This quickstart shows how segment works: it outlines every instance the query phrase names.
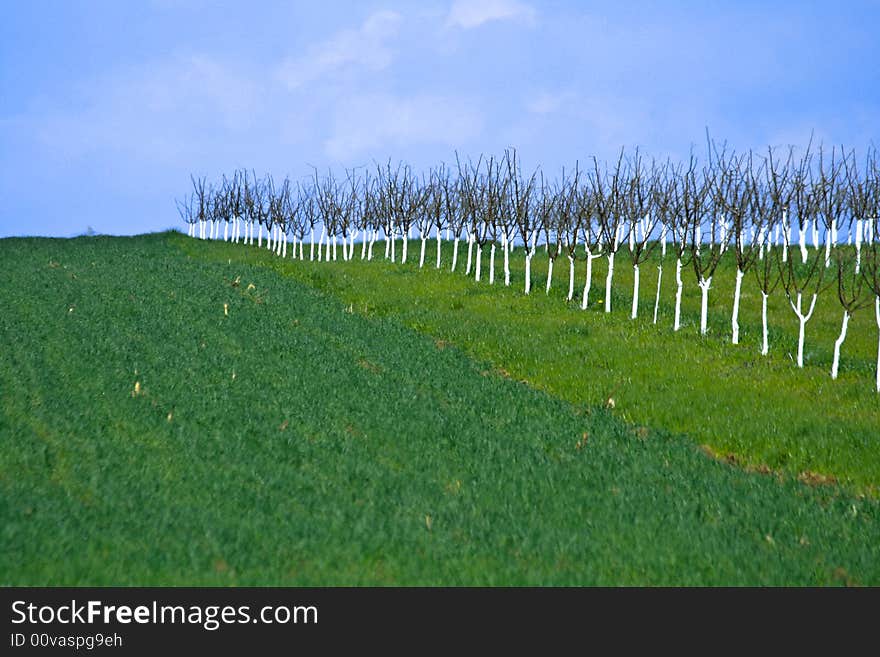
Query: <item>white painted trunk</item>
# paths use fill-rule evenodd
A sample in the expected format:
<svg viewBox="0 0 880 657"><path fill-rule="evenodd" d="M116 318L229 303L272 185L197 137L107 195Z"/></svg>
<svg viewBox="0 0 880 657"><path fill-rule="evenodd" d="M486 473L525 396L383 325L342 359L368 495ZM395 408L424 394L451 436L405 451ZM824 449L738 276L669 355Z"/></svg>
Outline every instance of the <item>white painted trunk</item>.
<svg viewBox="0 0 880 657"><path fill-rule="evenodd" d="M805 333L805 326L811 317L814 311L817 298L817 294L813 294L809 310L805 315L802 310L802 293L798 292L795 304L789 297L789 301L799 321L799 331L797 355L797 364L799 368L803 368L803 357Z"/></svg>
<svg viewBox="0 0 880 657"><path fill-rule="evenodd" d="M407 239L408 235L404 235L406 236L402 236L402 250L401 263L406 263L407 259L408 251L408 244L409 240ZM407 229L407 234L409 231Z"/></svg>
<svg viewBox="0 0 880 657"><path fill-rule="evenodd" d="M224 242L228 242L228 233L229 223L225 221L224 226Z"/></svg>
<svg viewBox="0 0 880 657"><path fill-rule="evenodd" d="M761 354L765 356L769 353L768 328L768 315L767 311L768 305L768 294L764 293L762 289L761 293L762 295L762 345Z"/></svg>
<svg viewBox="0 0 880 657"><path fill-rule="evenodd" d="M503 254L504 280L505 287L510 285L510 271L509 267L510 249L510 242L505 235L503 238L502 246Z"/></svg>
<svg viewBox="0 0 880 657"><path fill-rule="evenodd" d="M368 242L368 238L366 229L361 231L362 244L360 260L366 260Z"/></svg>
<svg viewBox="0 0 880 657"><path fill-rule="evenodd" d="M548 267L546 283L545 294L549 294L551 288L553 267L554 265L554 259L548 259Z"/></svg>
<svg viewBox="0 0 880 657"><path fill-rule="evenodd" d="M802 264L806 264L808 256L808 252L806 242L806 238L807 236L805 227L799 225L799 246L802 260Z"/></svg>
<svg viewBox="0 0 880 657"><path fill-rule="evenodd" d="M283 235L283 243L281 256L282 258L286 258L288 245L288 240L287 235L285 232Z"/></svg>
<svg viewBox="0 0 880 657"><path fill-rule="evenodd" d="M466 276L469 276L471 272L472 262L472 254L474 242L473 237L469 232L468 235L468 247L467 252L466 273L465 271Z"/></svg>
<svg viewBox="0 0 880 657"><path fill-rule="evenodd" d="M460 241L456 235L453 244L453 255L451 269L450 271L454 272L456 267L458 256Z"/></svg>
<svg viewBox="0 0 880 657"><path fill-rule="evenodd" d="M855 242L856 252L855 274L860 274L861 258L861 250L863 238L863 223L862 219L857 219L856 224Z"/></svg>
<svg viewBox="0 0 880 657"><path fill-rule="evenodd" d="M678 257L676 265L676 291L674 315L674 331L678 331L681 326L680 318L681 314L681 306L683 287L683 283L681 274L682 268L682 262L680 257Z"/></svg>
<svg viewBox="0 0 880 657"><path fill-rule="evenodd" d="M587 309L589 301L589 293L591 289L592 275L592 263L594 256L588 252L586 256L587 257L586 264L586 275L582 298L581 309L583 310Z"/></svg>
<svg viewBox="0 0 880 657"><path fill-rule="evenodd" d="M737 268L732 317L732 344L739 344L739 333L740 329L738 319L740 305L741 289L742 281L744 274L739 268Z"/></svg>
<svg viewBox="0 0 880 657"><path fill-rule="evenodd" d="M876 391L880 394L880 338L878 338L877 366L876 369ZM880 328L880 296L877 296L875 300L875 318L879 330Z"/></svg>
<svg viewBox="0 0 880 657"><path fill-rule="evenodd" d="M840 353L841 347L845 339L849 320L851 316L847 310L844 310L841 331L839 337L835 342L833 360L831 374L832 379L835 380L838 378Z"/></svg>
<svg viewBox="0 0 880 657"><path fill-rule="evenodd" d="M495 258L496 246L493 241L490 248L490 260L489 281L490 285L494 285L495 263Z"/></svg>
<svg viewBox="0 0 880 657"><path fill-rule="evenodd" d="M335 262L337 259L337 237L335 233L332 237L332 260Z"/></svg>
<svg viewBox="0 0 880 657"><path fill-rule="evenodd" d="M262 224L260 224L258 228L258 248L262 248L262 243L263 239L262 232Z"/></svg>
<svg viewBox="0 0 880 657"><path fill-rule="evenodd" d="M640 276L639 265L635 264L633 267L634 272L633 295L631 311L631 319L636 319L638 314L638 304L639 292Z"/></svg>
<svg viewBox="0 0 880 657"><path fill-rule="evenodd" d="M318 262L322 262L323 242L324 242L325 230L323 226L322 227L320 235L318 242L317 254L317 258Z"/></svg>
<svg viewBox="0 0 880 657"><path fill-rule="evenodd" d="M605 312L609 314L612 310L612 283L614 268L614 261L616 253L615 251L611 251L607 256L608 262L608 270L606 278L605 295Z"/></svg>
<svg viewBox="0 0 880 657"><path fill-rule="evenodd" d="M300 238L299 243L299 260L302 261L304 260L304 243L303 245L304 240Z"/></svg>
<svg viewBox="0 0 880 657"><path fill-rule="evenodd" d="M438 227L436 234L437 251L436 254L436 269L441 269L441 231Z"/></svg>
<svg viewBox="0 0 880 657"><path fill-rule="evenodd" d="M829 268L831 264L831 255L832 241L829 233L833 233L833 227L832 230L826 233L825 247L825 269Z"/></svg>
<svg viewBox="0 0 880 657"><path fill-rule="evenodd" d="M314 261L314 246L315 248L314 239L314 228L311 228L310 233L310 261Z"/></svg>
<svg viewBox="0 0 880 657"><path fill-rule="evenodd" d="M326 244L324 258L325 262L330 262L331 258L331 238L329 234L326 237Z"/></svg>
<svg viewBox="0 0 880 657"><path fill-rule="evenodd" d="M524 292L527 296L530 292L531 284L531 260L532 256L530 252L526 250L525 261L525 275Z"/></svg>
<svg viewBox="0 0 880 657"><path fill-rule="evenodd" d="M343 261L348 261L348 242L347 238L344 234L341 241L342 243L342 255ZM334 241L334 260L335 258L335 239Z"/></svg>
<svg viewBox="0 0 880 657"><path fill-rule="evenodd" d="M475 276L475 281L479 282L481 279L481 268L482 250L482 246L479 244L477 244L476 253Z"/></svg>
<svg viewBox="0 0 880 657"><path fill-rule="evenodd" d="M569 271L569 285L567 297L567 301L572 301L574 292L575 268L575 260L572 256L568 256L569 264L570 264Z"/></svg>
<svg viewBox="0 0 880 657"><path fill-rule="evenodd" d="M708 293L711 286L712 276L707 279L701 278L698 283L701 290L701 310L700 331L701 335L706 335L708 330L707 325Z"/></svg>
<svg viewBox="0 0 880 657"><path fill-rule="evenodd" d="M422 234L421 239L419 267L420 269L423 268L424 264L426 245L426 238Z"/></svg>
<svg viewBox="0 0 880 657"><path fill-rule="evenodd" d="M658 277L656 291L655 301L653 315L653 324L657 324L658 313L662 278L663 271L662 262L658 266Z"/></svg>

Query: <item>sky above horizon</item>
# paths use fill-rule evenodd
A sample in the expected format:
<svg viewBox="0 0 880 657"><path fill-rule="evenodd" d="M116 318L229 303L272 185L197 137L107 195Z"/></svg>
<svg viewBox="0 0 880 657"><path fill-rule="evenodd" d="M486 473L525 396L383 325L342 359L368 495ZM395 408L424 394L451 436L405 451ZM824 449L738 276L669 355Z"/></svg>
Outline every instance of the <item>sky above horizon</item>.
<svg viewBox="0 0 880 657"><path fill-rule="evenodd" d="M215 179L240 167L298 180L318 170L373 166L388 159L406 161L419 171L443 162L516 148L526 168L539 166L551 177L578 161L614 158L621 147L640 147L649 157L683 159L693 147L703 149L706 131L738 150L805 145L808 140L860 150L880 143L880 1L826 2L595 2L511 0L459 0L331 2L211 2L207 0L79 1L6 3L0 29L0 235L74 236L85 232L134 234L181 226L173 201L189 192L189 173Z"/></svg>

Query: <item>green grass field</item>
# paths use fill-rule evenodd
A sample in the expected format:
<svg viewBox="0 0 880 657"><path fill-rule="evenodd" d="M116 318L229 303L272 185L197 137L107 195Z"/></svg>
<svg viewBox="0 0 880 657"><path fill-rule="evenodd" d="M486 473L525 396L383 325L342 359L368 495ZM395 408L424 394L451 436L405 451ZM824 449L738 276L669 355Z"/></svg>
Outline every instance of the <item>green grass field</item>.
<svg viewBox="0 0 880 657"><path fill-rule="evenodd" d="M872 392L872 317L856 315L844 353L842 380L831 383L826 366L839 319L830 294L807 329L808 367L799 372L790 361L792 315L774 298L771 359L757 355L754 295L743 308L744 346L725 344L727 288L720 274L712 298L711 335L700 340L693 324L673 335L665 305L662 327L628 319L626 268L621 265L613 315L570 308L560 299L568 271L560 264L552 298L543 295L543 264L535 263L537 293L525 299L520 291L522 258L515 258L515 290L474 283L457 274L375 262L304 263L285 261L244 246L201 242L170 233L132 238L0 239L7 275L0 297L3 357L0 361L0 583L5 585L724 584L880 584L880 507L874 494L880 479L880 398ZM837 478L842 484L805 485L796 476L806 471ZM654 289L644 265L645 316ZM685 315L696 318L692 285ZM735 454L736 465L706 454ZM617 400L613 412L602 407L609 394ZM601 298L599 267L593 297Z"/></svg>

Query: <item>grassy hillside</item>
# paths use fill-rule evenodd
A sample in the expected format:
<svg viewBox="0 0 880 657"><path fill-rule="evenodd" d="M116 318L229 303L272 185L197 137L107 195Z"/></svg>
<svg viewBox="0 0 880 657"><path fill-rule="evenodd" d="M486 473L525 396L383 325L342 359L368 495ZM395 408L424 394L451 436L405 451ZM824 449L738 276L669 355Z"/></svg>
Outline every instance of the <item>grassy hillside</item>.
<svg viewBox="0 0 880 657"><path fill-rule="evenodd" d="M651 327L569 310L556 299L528 299L454 276L381 265L283 263L240 246L198 243L175 234L133 238L13 239L0 241L7 277L0 291L0 538L0 584L306 585L383 584L880 584L880 505L838 486L805 486L792 477L767 476L706 457L702 433L679 435L671 420L705 412L717 394L749 394L743 377L698 370L688 398L677 366L657 384L644 377L662 344ZM854 481L877 482L876 452L863 447L870 417L849 424L854 441L825 455ZM695 354L695 364L729 367L736 362L722 342L663 334L667 366L679 354ZM868 408L867 381L848 375L816 401L802 402L805 421L825 417L815 406L834 405L851 383L855 408ZM786 449L805 464L826 440L814 426L800 451L781 420L773 423ZM755 363L752 384L773 391L769 376L804 381L780 359ZM813 384L800 385L769 402L785 409ZM752 398L728 396L728 412L743 418L761 409L738 410ZM619 402L613 414L595 405L612 391ZM628 366L628 385L614 385Z"/></svg>
<svg viewBox="0 0 880 657"><path fill-rule="evenodd" d="M791 356L796 352L797 322L780 288L770 299L770 356L760 356L760 293L752 276L745 278L741 311L742 345L730 345L730 315L734 280L732 263L726 260L715 275L710 293L709 336L698 335L700 294L691 271L685 271L684 327L673 333L674 263L666 259L658 325L650 323L657 277L656 262L642 265L642 317L630 321L632 273L622 252L615 269L614 313L604 314L604 259L594 262L592 309L581 311L579 302L566 304L568 261L557 259L552 294L545 296L546 258L541 250L533 261L533 295L522 294L523 266L521 249L512 260L512 287L503 289L500 260L496 264L496 286L487 285L488 257L484 256L483 283L448 272L452 249L445 244L445 271L434 270L434 247L430 240L425 269L418 271L418 242L410 244L410 263L404 266L384 262L381 245L376 245L377 262L287 263L263 252L238 245L207 244L180 237L175 242L197 258L242 260L262 264L332 294L362 314L393 317L411 327L462 348L468 354L571 403L597 407L613 396L616 416L628 422L682 433L729 459L807 479L835 478L856 491L877 497L880 481L880 396L873 389L878 335L872 307L855 314L842 352L840 380L830 380L832 346L840 330L841 313L834 289L823 293L806 331L805 369L798 369ZM583 288L583 262L577 269L577 290ZM458 263L464 271L464 253Z"/></svg>

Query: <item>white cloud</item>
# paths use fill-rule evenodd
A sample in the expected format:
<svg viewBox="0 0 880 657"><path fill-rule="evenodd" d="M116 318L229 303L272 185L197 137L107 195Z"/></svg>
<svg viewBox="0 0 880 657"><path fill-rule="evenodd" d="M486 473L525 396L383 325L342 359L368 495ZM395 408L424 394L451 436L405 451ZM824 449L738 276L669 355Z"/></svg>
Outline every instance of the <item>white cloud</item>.
<svg viewBox="0 0 880 657"><path fill-rule="evenodd" d="M425 95L403 98L385 94L371 94L351 98L338 107L332 126L332 135L324 144L325 153L333 159L345 161L381 148L377 156L384 157L398 149L425 144L441 145L454 148L479 135L483 125L482 115L475 107L462 99L448 96Z"/></svg>
<svg viewBox="0 0 880 657"><path fill-rule="evenodd" d="M359 28L342 30L327 40L311 46L304 56L284 59L278 71L278 77L290 89L295 89L327 75L351 67L362 67L371 72L382 70L391 64L394 55L387 42L398 34L402 16L392 11L379 11L368 17Z"/></svg>
<svg viewBox="0 0 880 657"><path fill-rule="evenodd" d="M492 21L509 20L530 23L534 21L536 13L533 8L517 0L454 0L447 19L447 25L468 29L475 28Z"/></svg>

